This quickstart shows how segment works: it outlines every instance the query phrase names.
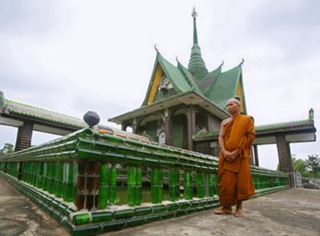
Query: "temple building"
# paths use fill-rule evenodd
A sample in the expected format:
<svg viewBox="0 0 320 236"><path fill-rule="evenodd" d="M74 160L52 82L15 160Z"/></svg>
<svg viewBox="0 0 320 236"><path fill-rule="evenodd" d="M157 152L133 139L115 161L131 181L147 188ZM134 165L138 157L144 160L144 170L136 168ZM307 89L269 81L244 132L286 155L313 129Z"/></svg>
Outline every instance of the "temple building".
<svg viewBox="0 0 320 236"><path fill-rule="evenodd" d="M222 72L222 64L212 70L208 70L201 54L201 50L198 41L196 14L195 9L192 14L193 20L193 43L188 68L177 61L177 66L175 66L165 59L156 48L156 57L151 78L142 106L137 109L110 119L109 121L121 124L124 131L131 126L133 133L150 136L153 141L186 149L207 152L214 155L218 155L217 144L206 147L201 145L199 147L194 141L194 135L215 131L219 131L221 121L229 116L226 110L226 104L227 100L236 96L240 98L241 102L241 111L246 114L246 107L242 76L242 63L227 71Z"/></svg>
<svg viewBox="0 0 320 236"><path fill-rule="evenodd" d="M173 65L162 56L156 48L156 57L149 85L141 107L134 110L109 119L109 121L119 124L124 131L131 127L133 133L146 136L159 143L218 156L219 152L218 137L221 121L230 116L226 110L226 103L231 98L238 97L241 102L241 113L247 114L245 95L243 83L242 68L243 61L238 65L226 71L222 71L223 63L213 70L208 70L202 56L198 40L197 25L197 13L193 9L193 44L188 67L183 66L177 59L177 66ZM280 169L287 172L292 171L290 146L290 142L299 142L316 141L313 117L313 110L311 109L307 120L256 127L257 134L251 160L252 164L259 165L257 145L268 144L277 144L279 156Z"/></svg>

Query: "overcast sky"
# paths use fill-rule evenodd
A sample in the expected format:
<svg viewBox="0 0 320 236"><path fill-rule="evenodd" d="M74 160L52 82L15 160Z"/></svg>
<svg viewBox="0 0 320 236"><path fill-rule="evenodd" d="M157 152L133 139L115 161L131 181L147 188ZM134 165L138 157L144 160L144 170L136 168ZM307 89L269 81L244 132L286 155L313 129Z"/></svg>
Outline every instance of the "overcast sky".
<svg viewBox="0 0 320 236"><path fill-rule="evenodd" d="M162 55L176 66L176 56L182 64L187 67L189 61L192 44L193 23L191 15L194 5L198 14L197 22L199 43L202 51L202 56L209 71L213 70L224 61L223 71L236 67L244 57L243 72L244 86L248 113L254 116L257 125L307 119L310 107L315 110L315 124L319 131L320 115L320 94L319 89L320 63L320 0L226 0L222 1L214 0L100 0L0 0L0 91L4 91L5 98L81 118L86 111L93 110L99 113L102 123L118 128L116 124L108 123L107 119L140 107L143 101L150 79L156 55L154 48L155 44ZM261 166L274 169L278 163L276 145L259 146ZM320 146L318 141L313 143L291 144L291 152L299 158L306 159L309 154L320 154ZM0 148L7 142L15 144L16 128L0 126ZM39 144L53 137L35 133L32 144Z"/></svg>

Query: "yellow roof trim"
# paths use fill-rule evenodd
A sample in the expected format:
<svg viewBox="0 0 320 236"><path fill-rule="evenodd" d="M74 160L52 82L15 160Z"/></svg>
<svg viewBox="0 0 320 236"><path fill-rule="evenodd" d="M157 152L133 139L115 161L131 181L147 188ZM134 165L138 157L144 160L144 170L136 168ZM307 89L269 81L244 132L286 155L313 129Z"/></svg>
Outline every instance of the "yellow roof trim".
<svg viewBox="0 0 320 236"><path fill-rule="evenodd" d="M243 93L243 89L240 82L238 82L238 84L236 92L236 96L240 98L241 99L240 112L244 112L245 111L244 108L244 100Z"/></svg>
<svg viewBox="0 0 320 236"><path fill-rule="evenodd" d="M152 104L154 101L161 79L163 70L162 69L159 63L158 64L154 77L153 82L148 99L147 104L148 105Z"/></svg>

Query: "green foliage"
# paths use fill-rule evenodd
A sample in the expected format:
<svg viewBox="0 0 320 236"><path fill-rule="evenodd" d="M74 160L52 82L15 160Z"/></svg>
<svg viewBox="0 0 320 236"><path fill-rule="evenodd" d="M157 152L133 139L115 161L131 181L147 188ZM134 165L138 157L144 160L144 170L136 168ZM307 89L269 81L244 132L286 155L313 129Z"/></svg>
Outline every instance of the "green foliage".
<svg viewBox="0 0 320 236"><path fill-rule="evenodd" d="M319 154L311 154L313 155L308 155L308 159L306 161L306 166L309 171L309 172L313 174L313 177L318 177L320 173L320 159Z"/></svg>
<svg viewBox="0 0 320 236"><path fill-rule="evenodd" d="M319 154L314 154L312 155L308 155L308 159L304 160L300 159L297 159L295 155L292 156L292 160L293 170L297 172L300 172L302 176L307 177L320 177L320 159Z"/></svg>
<svg viewBox="0 0 320 236"><path fill-rule="evenodd" d="M303 177L306 173L306 171L307 165L305 161L301 159L298 159L292 158L292 162L294 171L300 172L302 176L303 174Z"/></svg>
<svg viewBox="0 0 320 236"><path fill-rule="evenodd" d="M4 146L0 151L0 156L11 153L14 151L14 147L13 145L9 143L5 143Z"/></svg>

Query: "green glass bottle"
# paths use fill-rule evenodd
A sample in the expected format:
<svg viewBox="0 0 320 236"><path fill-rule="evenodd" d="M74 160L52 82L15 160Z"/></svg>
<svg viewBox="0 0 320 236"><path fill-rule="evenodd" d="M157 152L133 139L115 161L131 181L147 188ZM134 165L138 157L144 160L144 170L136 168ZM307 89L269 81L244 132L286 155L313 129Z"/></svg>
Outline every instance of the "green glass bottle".
<svg viewBox="0 0 320 236"><path fill-rule="evenodd" d="M208 196L211 197L214 195L214 191L213 180L213 174L209 173L208 176Z"/></svg>
<svg viewBox="0 0 320 236"><path fill-rule="evenodd" d="M152 203L156 204L157 202L158 204L158 195L159 195L158 191L158 187L157 187L159 183L159 169L157 168L152 168L151 173L151 199Z"/></svg>
<svg viewBox="0 0 320 236"><path fill-rule="evenodd" d="M26 164L26 182L30 184L31 182L31 171L32 167L31 162L24 163Z"/></svg>
<svg viewBox="0 0 320 236"><path fill-rule="evenodd" d="M193 198L192 193L192 179L191 172L187 171L185 171L184 174L184 198L187 200L189 200Z"/></svg>
<svg viewBox="0 0 320 236"><path fill-rule="evenodd" d="M179 200L180 198L180 174L179 170L176 170L175 173L175 200Z"/></svg>
<svg viewBox="0 0 320 236"><path fill-rule="evenodd" d="M135 167L129 166L127 169L127 187L128 205L130 206L134 206L135 204Z"/></svg>
<svg viewBox="0 0 320 236"><path fill-rule="evenodd" d="M163 179L163 173L164 175L163 169L159 169L158 172L158 178L157 193L158 193L157 196L157 201L158 203L162 203L164 194Z"/></svg>
<svg viewBox="0 0 320 236"><path fill-rule="evenodd" d="M58 162L56 163L55 164L55 180L54 185L55 183L54 189L54 193L56 197L62 197L62 190L63 172L63 164L62 162Z"/></svg>
<svg viewBox="0 0 320 236"><path fill-rule="evenodd" d="M38 167L37 176L36 187L41 188L42 188L43 184L43 162L39 162L37 163Z"/></svg>
<svg viewBox="0 0 320 236"><path fill-rule="evenodd" d="M75 186L75 181L74 181L76 173L77 173L75 170L75 163L73 162L67 162L65 163L64 164L64 175L63 179L64 183L63 190L63 199L68 202L73 202L74 200L76 187Z"/></svg>
<svg viewBox="0 0 320 236"><path fill-rule="evenodd" d="M49 165L49 176L48 174L49 180L49 185L48 192L52 194L54 194L54 188L55 184L54 186L55 178L55 167L56 167L54 162L50 162Z"/></svg>
<svg viewBox="0 0 320 236"><path fill-rule="evenodd" d="M67 190L68 172L69 172L70 164L69 162L64 162L63 167L63 173L62 188L63 189L62 193L62 197L65 201L66 200Z"/></svg>
<svg viewBox="0 0 320 236"><path fill-rule="evenodd" d="M33 162L34 166L33 168L33 172L32 185L35 186L37 185L38 173L38 171L39 167L38 162Z"/></svg>
<svg viewBox="0 0 320 236"><path fill-rule="evenodd" d="M169 200L171 201L175 201L176 199L176 178L175 174L176 176L175 170L171 169L169 171Z"/></svg>
<svg viewBox="0 0 320 236"><path fill-rule="evenodd" d="M98 199L99 205L98 203L98 208L100 209L104 209L107 207L108 199L108 188L109 188L107 184L107 177L108 167L106 164L102 164L100 167L100 185Z"/></svg>
<svg viewBox="0 0 320 236"><path fill-rule="evenodd" d="M140 206L142 202L142 168L140 167L136 167L136 183L135 200L135 205Z"/></svg>
<svg viewBox="0 0 320 236"><path fill-rule="evenodd" d="M35 175L36 171L36 163L34 162L31 163L30 178L29 183L34 186L35 186L36 174Z"/></svg>
<svg viewBox="0 0 320 236"><path fill-rule="evenodd" d="M197 197L202 198L204 198L205 194L204 181L204 177L205 177L203 172L197 172Z"/></svg>
<svg viewBox="0 0 320 236"><path fill-rule="evenodd" d="M117 172L116 165L112 165L111 169L110 180L110 203L114 203L116 201L117 187Z"/></svg>
<svg viewBox="0 0 320 236"><path fill-rule="evenodd" d="M28 163L24 163L22 166L22 175L21 180L25 182L26 182L27 172L27 166L26 164ZM12 164L10 161L7 166L8 170L8 174L12 175Z"/></svg>
<svg viewBox="0 0 320 236"><path fill-rule="evenodd" d="M43 186L42 188L44 191L48 191L49 182L48 179L48 163L45 162L43 165Z"/></svg>

